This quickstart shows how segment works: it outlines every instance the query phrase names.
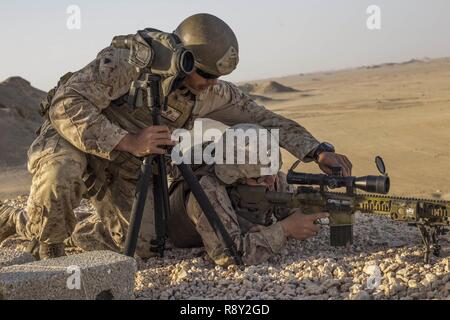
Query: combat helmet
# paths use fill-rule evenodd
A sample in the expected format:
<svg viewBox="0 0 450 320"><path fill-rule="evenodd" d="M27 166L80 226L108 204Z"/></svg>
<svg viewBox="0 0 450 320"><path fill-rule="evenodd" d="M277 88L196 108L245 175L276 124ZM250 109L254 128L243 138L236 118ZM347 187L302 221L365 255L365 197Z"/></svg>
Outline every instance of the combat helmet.
<svg viewBox="0 0 450 320"><path fill-rule="evenodd" d="M239 60L239 50L237 38L231 28L224 21L213 15L204 13L200 13L191 16L185 19L177 28L174 32L181 40L186 48L190 49L194 53L195 59L195 65L199 74L208 78L216 78L231 73L236 67Z"/></svg>
<svg viewBox="0 0 450 320"><path fill-rule="evenodd" d="M271 162L263 164L259 155L259 148L262 145L257 146L250 141L250 139L246 139L244 144L234 144L234 154L231 156L235 157L232 164L226 164L227 148L227 136L225 132L217 142L215 148L216 155L219 147L223 148L223 162L214 165L214 172L217 178L227 185L230 185L238 182L243 179L250 178L257 178L268 174L264 172L271 168L271 174L277 174L282 165L281 154L278 147L278 158L276 162L272 163ZM262 127L254 124L238 124L229 129L233 130L242 129L245 133L249 129L255 130L259 136L259 130L266 130ZM236 159L239 152L245 152L245 164L241 164L237 163ZM251 163L249 155L250 152L258 152L258 155L256 163ZM272 149L269 134L267 137L267 146L268 158L272 159L269 154Z"/></svg>

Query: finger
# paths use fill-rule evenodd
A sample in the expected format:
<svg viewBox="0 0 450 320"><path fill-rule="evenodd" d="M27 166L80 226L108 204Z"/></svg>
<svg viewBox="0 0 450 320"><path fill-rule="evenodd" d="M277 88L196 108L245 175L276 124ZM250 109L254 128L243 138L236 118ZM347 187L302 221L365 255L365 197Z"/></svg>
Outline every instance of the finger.
<svg viewBox="0 0 450 320"><path fill-rule="evenodd" d="M349 167L348 166L342 158L339 158L339 162L342 169L342 172L343 176L350 176L351 172Z"/></svg>
<svg viewBox="0 0 450 320"><path fill-rule="evenodd" d="M165 132L160 132L154 133L152 132L148 132L147 135L148 138L153 139L170 139L171 141L171 135Z"/></svg>
<svg viewBox="0 0 450 320"><path fill-rule="evenodd" d="M332 173L330 167L329 167L325 165L321 164L320 167L323 172L328 175L330 175Z"/></svg>
<svg viewBox="0 0 450 320"><path fill-rule="evenodd" d="M343 158L344 160L347 164L350 169L352 169L353 166L351 162L348 158L348 157L344 155Z"/></svg>
<svg viewBox="0 0 450 320"><path fill-rule="evenodd" d="M153 144L160 145L164 145L173 146L177 144L177 142L175 141L173 141L169 139L155 139L154 141L153 139Z"/></svg>
<svg viewBox="0 0 450 320"><path fill-rule="evenodd" d="M148 127L148 131L153 132L165 132L170 133L170 131L168 127L166 126L159 125L155 125L155 126Z"/></svg>
<svg viewBox="0 0 450 320"><path fill-rule="evenodd" d="M348 175L351 175L352 164L351 163L348 159L347 157L343 156L341 156L341 161L346 170Z"/></svg>
<svg viewBox="0 0 450 320"><path fill-rule="evenodd" d="M349 174L351 177L352 173L352 169L353 165L352 164L348 158L344 156L344 160L346 163L349 169Z"/></svg>
<svg viewBox="0 0 450 320"><path fill-rule="evenodd" d="M150 154L160 154L162 155L166 153L168 151L166 150L161 148L155 147L157 148L154 148L148 151L147 153Z"/></svg>

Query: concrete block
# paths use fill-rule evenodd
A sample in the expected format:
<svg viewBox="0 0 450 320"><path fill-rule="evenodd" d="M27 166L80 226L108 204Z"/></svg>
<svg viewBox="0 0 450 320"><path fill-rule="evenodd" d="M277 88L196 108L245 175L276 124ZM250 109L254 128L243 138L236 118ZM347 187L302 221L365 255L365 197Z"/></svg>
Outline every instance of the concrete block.
<svg viewBox="0 0 450 320"><path fill-rule="evenodd" d="M9 249L1 248L0 249L0 269L10 266L14 265L27 263L35 261L35 259L30 253L17 251Z"/></svg>
<svg viewBox="0 0 450 320"><path fill-rule="evenodd" d="M136 261L132 258L109 251L94 251L86 253L6 267L0 270L0 299L15 300L67 300L122 299L134 299L134 292L135 274L137 270Z"/></svg>

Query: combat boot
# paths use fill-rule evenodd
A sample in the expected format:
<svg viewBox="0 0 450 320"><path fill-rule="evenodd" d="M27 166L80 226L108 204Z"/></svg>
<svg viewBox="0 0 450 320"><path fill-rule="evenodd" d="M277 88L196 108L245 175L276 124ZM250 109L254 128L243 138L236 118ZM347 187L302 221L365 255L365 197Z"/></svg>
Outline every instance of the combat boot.
<svg viewBox="0 0 450 320"><path fill-rule="evenodd" d="M39 256L39 247L40 249L39 241L35 238L33 238L29 243L25 250L27 252L31 254L38 260L40 259Z"/></svg>
<svg viewBox="0 0 450 320"><path fill-rule="evenodd" d="M15 226L11 221L11 216L14 212L15 208L10 207L6 205L4 205L0 200L0 243L1 243L7 238L15 234L16 230L15 231Z"/></svg>
<svg viewBox="0 0 450 320"><path fill-rule="evenodd" d="M40 260L44 260L56 258L61 257L66 255L65 252L65 247L63 243L48 244L44 243L41 242L39 246L39 258Z"/></svg>

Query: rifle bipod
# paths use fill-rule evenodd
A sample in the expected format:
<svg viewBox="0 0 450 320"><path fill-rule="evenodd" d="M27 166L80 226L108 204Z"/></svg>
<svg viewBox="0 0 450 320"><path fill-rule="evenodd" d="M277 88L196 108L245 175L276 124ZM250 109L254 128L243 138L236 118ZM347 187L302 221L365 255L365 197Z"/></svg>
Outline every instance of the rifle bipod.
<svg viewBox="0 0 450 320"><path fill-rule="evenodd" d="M440 256L441 249L441 245L439 245L439 235L444 234L444 228L439 226L428 226L421 224L417 225L421 235L424 248L424 263L429 264L431 257L431 252L436 257Z"/></svg>

